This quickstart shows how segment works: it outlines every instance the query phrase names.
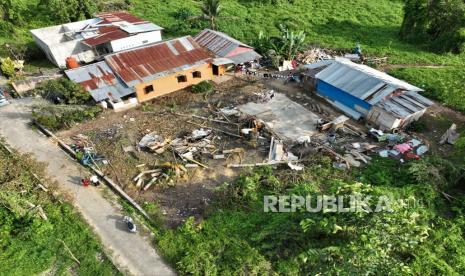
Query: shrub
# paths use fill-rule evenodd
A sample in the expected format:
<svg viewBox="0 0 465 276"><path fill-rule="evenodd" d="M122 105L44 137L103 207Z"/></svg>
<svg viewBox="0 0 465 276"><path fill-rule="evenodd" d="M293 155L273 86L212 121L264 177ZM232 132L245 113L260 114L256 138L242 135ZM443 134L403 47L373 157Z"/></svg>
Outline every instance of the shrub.
<svg viewBox="0 0 465 276"><path fill-rule="evenodd" d="M194 93L204 93L209 92L213 89L213 85L208 81L203 81L197 84L192 86L192 90L190 90Z"/></svg>
<svg viewBox="0 0 465 276"><path fill-rule="evenodd" d="M34 120L45 127L51 130L58 130L71 127L74 123L81 122L86 120L95 118L102 110L99 106L87 107L77 106L79 107L73 107L62 105L55 106L47 106L33 107L32 115Z"/></svg>
<svg viewBox="0 0 465 276"><path fill-rule="evenodd" d="M55 80L51 80L41 83L38 88L34 89L36 93L41 95L44 98L48 100L55 101L59 98L66 104L87 104L91 99L90 93L86 92L83 87L65 78L60 78Z"/></svg>
<svg viewBox="0 0 465 276"><path fill-rule="evenodd" d="M0 68L3 74L10 78L11 76L12 78L15 74L15 64L13 60L11 58L7 57L8 58L4 58L0 59L0 64L1 62Z"/></svg>
<svg viewBox="0 0 465 276"><path fill-rule="evenodd" d="M451 51L457 53L463 52L465 45L465 37L464 33L465 25L465 3L459 0L449 1L442 0L438 1L408 0L404 8L404 19L400 30L400 34L403 39L414 42L427 42L432 49L439 51Z"/></svg>

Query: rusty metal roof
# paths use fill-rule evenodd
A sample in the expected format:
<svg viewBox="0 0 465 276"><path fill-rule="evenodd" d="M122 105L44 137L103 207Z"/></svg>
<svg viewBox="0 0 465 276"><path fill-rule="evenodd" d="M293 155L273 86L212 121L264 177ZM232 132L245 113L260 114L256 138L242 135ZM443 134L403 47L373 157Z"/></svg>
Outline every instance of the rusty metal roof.
<svg viewBox="0 0 465 276"><path fill-rule="evenodd" d="M96 17L103 19L103 24L106 24L116 22L124 21L135 24L147 23L148 21L142 19L138 17L127 12L122 11L120 12L109 12L96 14Z"/></svg>
<svg viewBox="0 0 465 276"><path fill-rule="evenodd" d="M90 46L94 46L102 44L111 41L127 37L130 35L124 31L121 30L117 27L113 26L111 27L106 27L99 29L99 35L89 38L85 39L83 42L86 44Z"/></svg>
<svg viewBox="0 0 465 276"><path fill-rule="evenodd" d="M198 44L212 52L219 57L227 57L234 61L235 64L239 64L261 58L261 56L253 50L253 47L243 43L227 35L227 34L209 29L205 29L195 36L194 39ZM249 48L250 51L234 54L233 51L240 47L245 48Z"/></svg>
<svg viewBox="0 0 465 276"><path fill-rule="evenodd" d="M105 57L106 62L119 77L130 87L142 82L146 82L178 71L186 70L192 67L209 62L214 56L202 48L189 36L183 37L161 42L143 47L112 54Z"/></svg>
<svg viewBox="0 0 465 276"><path fill-rule="evenodd" d="M96 29L97 35L83 40L84 43L89 46L94 46L115 40L127 37L133 34L159 30L164 29L150 22L126 12L110 12L108 13L101 13L96 15L101 21L97 23L87 27L87 28Z"/></svg>
<svg viewBox="0 0 465 276"><path fill-rule="evenodd" d="M92 96L96 102L99 102L108 99L115 101L125 96L132 94L133 90L125 85L122 81L119 80L108 66L104 60L93 64L65 71L65 73L69 79L83 86Z"/></svg>
<svg viewBox="0 0 465 276"><path fill-rule="evenodd" d="M224 33L216 31L209 29L205 29L194 37L195 41L200 45L208 49L213 52L220 57L224 57L234 50L238 47L242 47L253 48L229 36Z"/></svg>

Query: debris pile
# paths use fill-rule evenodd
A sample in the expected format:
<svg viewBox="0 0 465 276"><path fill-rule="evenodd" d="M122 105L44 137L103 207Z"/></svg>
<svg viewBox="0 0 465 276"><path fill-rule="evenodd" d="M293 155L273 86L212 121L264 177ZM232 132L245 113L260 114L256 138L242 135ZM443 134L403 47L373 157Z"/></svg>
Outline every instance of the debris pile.
<svg viewBox="0 0 465 276"><path fill-rule="evenodd" d="M297 61L302 64L308 64L323 60L332 59L335 54L333 51L325 49L317 48L312 48L307 50L302 53L299 53L296 58Z"/></svg>
<svg viewBox="0 0 465 276"><path fill-rule="evenodd" d="M153 168L145 170L146 164L141 164L137 166L140 171L133 179L133 183L134 182L137 189L144 191L146 191L155 184L165 182L172 183L173 181L172 177L180 177L184 176L187 171L186 167L181 164L174 164L168 162L162 165L153 167Z"/></svg>
<svg viewBox="0 0 465 276"><path fill-rule="evenodd" d="M402 163L406 159L420 159L429 149L428 145L425 145L422 140L417 139L409 136L405 134L396 134L390 133L386 134L379 130L371 129L370 132L379 142L384 142L383 148L378 151L379 156L384 157L389 157L399 159Z"/></svg>
<svg viewBox="0 0 465 276"><path fill-rule="evenodd" d="M460 135L461 134L457 133L457 127L455 123L454 122L451 126L444 134L441 138L439 144L443 145L444 144L447 142L449 144L453 145L459 137Z"/></svg>
<svg viewBox="0 0 465 276"><path fill-rule="evenodd" d="M72 141L76 142L68 146L75 152L77 158L81 164L85 166L96 165L98 163L106 165L109 162L103 157L98 155L92 143L87 136L81 134L72 137Z"/></svg>
<svg viewBox="0 0 465 276"><path fill-rule="evenodd" d="M139 141L138 146L141 148L145 148L150 150L158 154L162 154L170 143L171 139L165 139L154 132L147 134Z"/></svg>

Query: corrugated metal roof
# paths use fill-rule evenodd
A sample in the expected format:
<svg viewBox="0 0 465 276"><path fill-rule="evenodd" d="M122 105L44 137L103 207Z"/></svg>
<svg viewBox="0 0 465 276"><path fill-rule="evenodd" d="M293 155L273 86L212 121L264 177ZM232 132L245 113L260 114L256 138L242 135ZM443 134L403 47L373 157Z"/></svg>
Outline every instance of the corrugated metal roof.
<svg viewBox="0 0 465 276"><path fill-rule="evenodd" d="M124 25L120 25L120 28L124 31L128 33L133 34L147 32L155 31L159 30L163 30L163 28L159 26L152 23L141 23L143 24L138 24Z"/></svg>
<svg viewBox="0 0 465 276"><path fill-rule="evenodd" d="M417 87L395 78L385 73L372 68L368 66L354 63L344 58L336 58L335 60L320 62L305 67L312 69L326 67L315 75L317 78L338 88L360 99L365 101L371 105L375 105L393 114L399 118L404 118L422 110L434 104L433 102L419 94L423 90ZM355 111L341 104L344 103L335 103L336 106L348 114L353 113L358 116Z"/></svg>
<svg viewBox="0 0 465 276"><path fill-rule="evenodd" d="M238 47L243 46L241 47L253 48L221 32L216 31L209 29L205 29L195 36L194 39L198 44L208 49L220 57L224 57L232 51Z"/></svg>
<svg viewBox="0 0 465 276"><path fill-rule="evenodd" d="M129 36L127 32L121 30L117 27L105 27L100 29L106 29L104 30L100 30L98 35L88 38L82 41L87 45L92 46L94 46L99 45L107 42L127 37Z"/></svg>
<svg viewBox="0 0 465 276"><path fill-rule="evenodd" d="M205 29L195 36L194 39L198 44L212 52L218 57L227 57L234 61L235 64L238 64L251 61L262 57L254 51L252 47L237 40L227 35L227 34L209 29ZM228 56L231 52L237 49L238 47L249 48L249 51L232 56Z"/></svg>
<svg viewBox="0 0 465 276"><path fill-rule="evenodd" d="M97 33L97 35L84 39L83 42L91 47L115 40L127 37L134 34L159 30L164 29L159 26L126 12L110 12L108 13L101 13L96 15L101 21L92 25L85 27Z"/></svg>
<svg viewBox="0 0 465 276"><path fill-rule="evenodd" d="M395 89L399 89L411 91L423 91L423 90L408 83L390 76L385 73L372 68L368 66L355 63L343 58L337 58L326 68L317 74L316 77L360 99L365 100L369 98L376 98L374 94L382 90L387 86L393 87Z"/></svg>
<svg viewBox="0 0 465 276"><path fill-rule="evenodd" d="M421 111L435 103L433 102L414 91L410 91L405 93L396 93L391 97L387 99L380 101L376 105L400 118L404 118L417 112Z"/></svg>
<svg viewBox="0 0 465 276"><path fill-rule="evenodd" d="M65 71L65 73L69 79L83 86L92 96L95 101L98 102L108 99L116 100L134 93L132 89L128 87L116 77L111 69L104 60L93 64Z"/></svg>
<svg viewBox="0 0 465 276"><path fill-rule="evenodd" d="M121 12L108 12L100 13L96 14L96 17L103 19L103 23L105 24L110 23L124 21L135 24L148 23L148 21L142 19L134 15L124 11L119 11Z"/></svg>
<svg viewBox="0 0 465 276"><path fill-rule="evenodd" d="M121 79L130 87L142 82L146 82L171 73L184 70L197 65L209 62L213 57L210 53L199 46L189 35L185 37L179 38L150 45L109 55L105 57L106 62Z"/></svg>
<svg viewBox="0 0 465 276"><path fill-rule="evenodd" d="M261 55L252 50L247 52L241 53L237 55L232 56L228 56L228 58L232 60L234 63L235 64L241 64L247 62L253 61L261 58Z"/></svg>

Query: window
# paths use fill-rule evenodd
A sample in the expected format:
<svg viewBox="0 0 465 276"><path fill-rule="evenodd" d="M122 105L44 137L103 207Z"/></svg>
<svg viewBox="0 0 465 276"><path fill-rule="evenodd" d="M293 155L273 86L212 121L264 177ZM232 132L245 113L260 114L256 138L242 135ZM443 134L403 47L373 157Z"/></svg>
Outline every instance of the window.
<svg viewBox="0 0 465 276"><path fill-rule="evenodd" d="M199 71L195 71L192 73L193 77L194 78L201 78L201 72Z"/></svg>
<svg viewBox="0 0 465 276"><path fill-rule="evenodd" d="M187 78L186 75L180 75L178 76L177 77L178 83L185 82L187 82Z"/></svg>
<svg viewBox="0 0 465 276"><path fill-rule="evenodd" d="M153 85L149 85L145 87L144 90L145 94L148 94L154 91L154 89Z"/></svg>

